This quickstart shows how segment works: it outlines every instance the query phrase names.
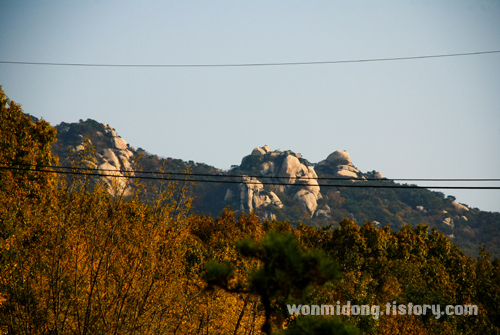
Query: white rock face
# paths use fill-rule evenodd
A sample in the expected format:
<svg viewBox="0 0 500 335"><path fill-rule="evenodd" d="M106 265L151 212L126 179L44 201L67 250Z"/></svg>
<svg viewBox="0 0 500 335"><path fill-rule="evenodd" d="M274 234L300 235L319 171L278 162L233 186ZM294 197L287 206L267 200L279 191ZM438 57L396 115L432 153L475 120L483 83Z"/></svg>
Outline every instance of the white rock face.
<svg viewBox="0 0 500 335"><path fill-rule="evenodd" d="M109 192L114 195L119 194L127 195L131 193L128 187L128 179L124 177L127 172L133 175L133 171L131 163L134 154L130 149L126 141L117 135L116 131L111 127L105 123L104 128L104 133L98 132L99 139L106 142L110 146L104 148L99 152L97 153L98 163L98 168L110 171L104 171L101 173L116 177L104 177L103 179L109 186ZM81 146L77 146L77 150L83 150L83 142Z"/></svg>
<svg viewBox="0 0 500 335"><path fill-rule="evenodd" d="M331 163L335 165L352 165L351 161L350 156L347 151L345 151L337 150L329 155L326 159L326 161Z"/></svg>
<svg viewBox="0 0 500 335"><path fill-rule="evenodd" d="M299 183L302 186L278 185L274 185L274 190L278 192L288 193L298 202L300 206L313 215L317 207L317 200L321 198L320 187L315 179L317 175L312 166L307 166L299 160L302 156L291 151L283 152L277 150L272 152L270 147L267 145L253 149L251 156L258 158L262 162L257 168L263 176L273 177L270 179L265 178L265 182L273 181L290 184L295 184ZM238 188L239 196L239 206L240 210L252 210L265 208L272 204L274 209L278 208L283 208L284 205L276 194L268 188L264 189L264 187L256 178L244 177ZM231 201L230 192L226 192L226 201ZM248 156L243 159L242 164L246 160ZM253 185L250 182L258 183Z"/></svg>
<svg viewBox="0 0 500 335"><path fill-rule="evenodd" d="M336 173L338 176L350 178L356 178L358 177L357 173L356 173L352 171L342 169L338 171Z"/></svg>
<svg viewBox="0 0 500 335"><path fill-rule="evenodd" d="M314 194L317 199L321 199L320 186L318 185L318 181L315 179L308 179L304 181L308 182L306 187L308 191Z"/></svg>
<svg viewBox="0 0 500 335"><path fill-rule="evenodd" d="M284 183L294 183L297 175L302 169L301 163L300 162L298 158L294 156L288 155L285 159L282 165L280 170L279 175Z"/></svg>
<svg viewBox="0 0 500 335"><path fill-rule="evenodd" d="M306 209L309 213L313 214L316 210L317 206L317 199L315 195L311 192L307 190L302 189L295 194L293 198L294 200L298 201L300 206L304 209Z"/></svg>
<svg viewBox="0 0 500 335"><path fill-rule="evenodd" d="M242 178L242 183L238 185L239 195L240 210L247 210L251 211L255 209L268 206L272 204L278 208L282 208L283 204L277 195L273 192L265 191L262 183L257 179L253 177L246 177L246 176ZM232 198L232 192L229 188L226 194L225 201L230 201Z"/></svg>
<svg viewBox="0 0 500 335"><path fill-rule="evenodd" d="M452 202L452 203L457 210L460 211L469 211L469 209L464 205L455 201Z"/></svg>
<svg viewBox="0 0 500 335"><path fill-rule="evenodd" d="M362 176L361 172L352 164L349 153L346 151L337 150L329 155L325 160L319 162L317 166L323 167L327 167L335 171L335 175L338 177L349 178L351 179L354 178L367 179ZM377 173L375 177L378 178L382 178L382 173Z"/></svg>
<svg viewBox="0 0 500 335"><path fill-rule="evenodd" d="M119 161L114 152L109 148L105 148L103 151L102 157L108 162L116 168L114 169L118 169L119 170L121 166Z"/></svg>
<svg viewBox="0 0 500 335"><path fill-rule="evenodd" d="M259 147L258 147L254 149L253 150L251 154L251 156L260 157L264 156L266 153L267 152L263 149Z"/></svg>
<svg viewBox="0 0 500 335"><path fill-rule="evenodd" d="M274 192L270 191L269 194L270 192L271 203L278 207L279 208L283 208L284 206L280 199L279 198Z"/></svg>
<svg viewBox="0 0 500 335"><path fill-rule="evenodd" d="M243 158L241 166L245 166L243 170L251 170L255 173L269 178L261 180L267 182L277 182L294 185L275 185L271 188L263 185L257 186L251 186L248 182L248 178L242 181L237 191L240 195L235 197L239 202L239 210L252 210L265 208L272 204L279 208L284 207L278 196L272 191L289 194L301 207L312 215L319 215L328 216L331 211L323 208L318 210L318 200L322 198L318 177L314 168L303 163L302 155L289 151L282 152L278 150L272 151L270 147L266 145L253 149L250 155ZM329 155L326 159L318 163L318 166L327 168L330 172L334 171L335 176L352 179L366 179L360 171L353 165L348 152L337 150ZM229 190L226 194L226 201L233 201L230 194ZM383 178L381 172L376 172L374 178ZM253 178L255 182L259 180Z"/></svg>
<svg viewBox="0 0 500 335"><path fill-rule="evenodd" d="M123 139L119 137L115 137L114 140L116 150L117 149L123 150L127 149L127 142Z"/></svg>

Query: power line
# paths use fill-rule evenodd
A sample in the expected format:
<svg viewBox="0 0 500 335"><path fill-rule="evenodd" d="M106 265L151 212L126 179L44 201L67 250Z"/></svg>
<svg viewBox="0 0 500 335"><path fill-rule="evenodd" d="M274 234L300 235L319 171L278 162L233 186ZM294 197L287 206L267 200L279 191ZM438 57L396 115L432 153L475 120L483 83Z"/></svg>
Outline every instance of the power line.
<svg viewBox="0 0 500 335"><path fill-rule="evenodd" d="M267 179L286 178L286 176L274 176L252 175L233 175L213 174L197 173L158 171L150 171L136 170L132 171L111 169L107 169L84 167L58 166L42 165L18 164L18 166L32 167L51 168L77 170L81 170L105 172L110 172L129 173L131 172L143 174L173 175L194 176L224 178L239 178L246 177L250 178ZM303 176L294 178L304 180L346 180L369 181L386 181L390 180L395 181L431 181L460 182L499 182L500 179L488 178L408 178L375 178L343 177L309 177Z"/></svg>
<svg viewBox="0 0 500 335"><path fill-rule="evenodd" d="M118 175L112 175L100 173L92 173L69 171L60 171L35 169L8 167L0 167L0 169L7 170L28 171L50 173L76 175L82 175L94 177L111 177L116 178L139 179L171 181L178 181L196 183L194 182L209 183L250 184L272 185L293 186L305 187L309 186L330 187L357 188L389 188L412 189L500 189L500 186L428 186L406 185L374 185L354 184L342 185L324 184L312 185L292 183L249 181L219 180L211 180L171 178L139 176L125 175L126 176Z"/></svg>
<svg viewBox="0 0 500 335"><path fill-rule="evenodd" d="M462 56L480 55L487 54L500 53L500 50L495 50L493 51L485 51L465 53L444 54L434 55L429 55L402 57L382 58L347 60L321 61L295 62L258 63L247 63L225 64L107 64L85 63L69 63L47 62L36 62L14 61L0 61L0 64L33 65L54 66L98 67L131 67L154 68L174 68L217 67L246 67L269 66L285 66L308 65L322 65L329 64L352 63L374 62L408 60L435 58L453 57Z"/></svg>

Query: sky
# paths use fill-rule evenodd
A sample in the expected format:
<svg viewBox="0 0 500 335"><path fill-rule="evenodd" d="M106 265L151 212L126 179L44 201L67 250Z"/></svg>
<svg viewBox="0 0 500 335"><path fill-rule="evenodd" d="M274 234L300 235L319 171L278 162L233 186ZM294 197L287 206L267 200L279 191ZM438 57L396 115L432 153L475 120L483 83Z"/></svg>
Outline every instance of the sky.
<svg viewBox="0 0 500 335"><path fill-rule="evenodd" d="M0 84L11 99L22 105L25 112L44 119L53 124L90 119L109 124L132 146L161 156L201 162L223 169L236 165L257 146L269 145L272 149L293 150L312 162L319 162L336 150L348 150L354 165L362 171L380 171L386 178L500 178L500 53L469 56L390 61L284 66L142 68L132 67L91 67L0 64ZM500 1L475 0L425 1L130 1L0 1L0 61L106 64L237 64L330 61L423 56L500 50ZM445 190L460 202L489 211L500 212L500 190ZM500 186L500 182L452 183L441 182L432 184L463 186Z"/></svg>

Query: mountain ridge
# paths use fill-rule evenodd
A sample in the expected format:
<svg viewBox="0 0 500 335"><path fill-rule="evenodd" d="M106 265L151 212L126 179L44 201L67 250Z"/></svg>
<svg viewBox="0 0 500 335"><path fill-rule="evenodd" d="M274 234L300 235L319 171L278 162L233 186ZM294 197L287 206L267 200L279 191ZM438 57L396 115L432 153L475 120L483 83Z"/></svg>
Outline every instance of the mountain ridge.
<svg viewBox="0 0 500 335"><path fill-rule="evenodd" d="M94 166L119 176L136 171L138 165L144 170L154 171L165 165L169 171L179 173L189 169L192 173L201 173L219 175L242 175L239 184L195 183L188 194L193 197L193 213L217 216L224 208L229 207L237 213L252 211L264 219L286 220L296 224L300 222L318 227L334 225L345 217L359 224L368 220L379 226L388 226L392 229L398 229L407 224L414 226L423 223L442 232L465 250L470 255L477 255L480 243L485 244L492 254L500 257L500 213L487 212L458 203L453 196L445 197L444 193L421 189L404 189L350 188L346 186L356 182L347 178L376 179L383 185L396 186L401 185L383 177L381 172L374 171L362 172L354 166L347 151L336 150L319 163L311 163L300 154L292 151L271 150L269 146L256 147L247 155L243 157L240 165L234 165L227 171L202 163L171 158L161 158L140 148L134 148L121 138L111 126L90 119L76 123L62 123L56 126L58 139L52 150L60 159L62 165L69 164L69 158L85 148L86 143L95 146L96 156ZM343 178L335 181L338 187L321 187L316 178ZM112 179L122 180L122 189L126 188L125 178L103 178L110 185ZM199 177L205 181L209 177ZM272 181L277 185L267 185Z"/></svg>

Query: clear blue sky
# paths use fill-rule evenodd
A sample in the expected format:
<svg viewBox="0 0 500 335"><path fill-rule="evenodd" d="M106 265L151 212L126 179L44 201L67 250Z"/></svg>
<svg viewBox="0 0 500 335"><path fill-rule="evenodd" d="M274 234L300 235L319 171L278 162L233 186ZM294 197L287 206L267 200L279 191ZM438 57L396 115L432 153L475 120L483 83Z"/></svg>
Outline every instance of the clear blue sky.
<svg viewBox="0 0 500 335"><path fill-rule="evenodd" d="M269 145L272 149L291 150L300 153L311 162L318 162L337 149L347 150L356 166L363 171L376 170L391 178L500 178L500 54L386 62L270 67L219 68L95 68L0 64L0 84L11 99L22 104L26 112L45 119L54 125L89 118L112 125L131 145L162 156L202 162L224 169L236 164L256 146ZM500 50L500 1L427 1L47 1L0 1L0 61L132 64L215 64L323 61L414 56ZM500 191L454 191L444 192L455 195L460 202L485 210L500 211Z"/></svg>

